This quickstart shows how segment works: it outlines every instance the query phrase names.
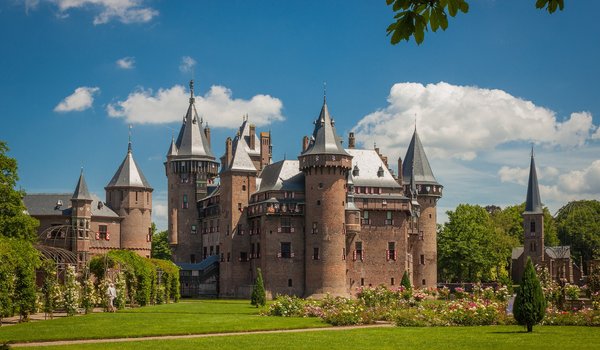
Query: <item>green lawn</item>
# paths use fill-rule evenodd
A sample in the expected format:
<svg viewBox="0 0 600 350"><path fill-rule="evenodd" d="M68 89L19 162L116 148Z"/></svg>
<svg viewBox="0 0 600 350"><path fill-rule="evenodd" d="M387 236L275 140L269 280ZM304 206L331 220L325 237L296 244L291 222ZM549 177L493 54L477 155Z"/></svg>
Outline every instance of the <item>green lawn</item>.
<svg viewBox="0 0 600 350"><path fill-rule="evenodd" d="M0 327L0 344L7 342L23 342L47 340L86 339L132 337L139 337L157 335L199 334L203 333L234 332L257 330L304 328L328 326L318 318L288 318L259 316L256 308L251 306L247 300L204 300L202 301L183 301L179 303L124 310L117 313L98 313L75 317L66 317L52 320L27 323L10 326Z"/></svg>
<svg viewBox="0 0 600 350"><path fill-rule="evenodd" d="M600 349L600 329L589 327L563 327L553 326L535 327L533 333L525 334L520 326L486 326L479 327L391 328L361 329L338 331L313 331L302 333L244 335L190 339L155 341L143 341L78 345L58 347L44 347L38 349L80 349L84 350L95 349L247 349L407 349L442 349L446 350L467 349Z"/></svg>

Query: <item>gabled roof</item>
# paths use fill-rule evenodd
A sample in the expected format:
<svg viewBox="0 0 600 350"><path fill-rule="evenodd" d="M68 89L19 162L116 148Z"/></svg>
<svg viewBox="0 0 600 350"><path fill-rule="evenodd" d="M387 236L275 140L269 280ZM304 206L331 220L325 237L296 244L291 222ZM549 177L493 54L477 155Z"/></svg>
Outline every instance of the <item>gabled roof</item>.
<svg viewBox="0 0 600 350"><path fill-rule="evenodd" d="M208 141L202 127L202 120L198 119L198 114L195 107L195 102L193 86L193 79L190 83L190 93L189 106L175 144L177 148L177 156L182 157L203 157L211 159L215 158L212 152Z"/></svg>
<svg viewBox="0 0 600 350"><path fill-rule="evenodd" d="M400 187L389 170L383 163L379 155L375 150L357 149L346 149L346 152L352 156L352 168L357 167L359 171L357 176L351 175L351 179L355 186L386 187L396 188ZM383 176L379 176L380 167L383 171Z"/></svg>
<svg viewBox="0 0 600 350"><path fill-rule="evenodd" d="M534 158L533 149L532 150L530 165L530 170L528 184L526 200L525 213L543 213L543 209L541 201L537 177L535 162Z"/></svg>
<svg viewBox="0 0 600 350"><path fill-rule="evenodd" d="M92 200L91 196L88 189L83 173L83 169L82 168L79 179L74 192L72 196L72 199L85 200Z"/></svg>
<svg viewBox="0 0 600 350"><path fill-rule="evenodd" d="M239 129L240 134L241 138L245 141L245 149L247 153L251 156L260 156L260 140L256 132L253 136L250 135L250 125L246 117L243 122ZM250 137L254 137L255 146L254 150L250 148Z"/></svg>
<svg viewBox="0 0 600 350"><path fill-rule="evenodd" d="M330 116L326 102L325 99L319 116L314 122L315 126L312 137L311 138L308 147L301 155L324 154L349 155L342 146L341 138L337 134L334 126L334 122Z"/></svg>
<svg viewBox="0 0 600 350"><path fill-rule="evenodd" d="M402 166L402 170L403 184L409 184L414 173L414 179L416 184L420 184L439 185L433 173L422 144L416 129L415 129L405 157Z"/></svg>
<svg viewBox="0 0 600 350"><path fill-rule="evenodd" d="M237 135L232 144L232 159L229 165L227 170L246 171L256 172L257 170L249 155L247 151L247 145L245 140L241 135Z"/></svg>
<svg viewBox="0 0 600 350"><path fill-rule="evenodd" d="M278 162L268 165L262 170L260 177L260 185L256 193L268 191L304 191L305 184L304 173L299 170L299 160L283 160Z"/></svg>
<svg viewBox="0 0 600 350"><path fill-rule="evenodd" d="M67 193L50 194L40 193L26 194L23 200L28 212L30 216L61 216L70 217L72 214L71 194ZM117 218L120 216L103 203L100 206L101 201L97 196L93 195L91 197L91 213L92 217L96 216L103 217L112 217ZM63 203L59 206L57 203Z"/></svg>
<svg viewBox="0 0 600 350"><path fill-rule="evenodd" d="M131 146L131 141L129 143L127 155L106 187L106 188L117 187L131 187L142 188L152 190L152 188L146 179L141 170L133 158Z"/></svg>

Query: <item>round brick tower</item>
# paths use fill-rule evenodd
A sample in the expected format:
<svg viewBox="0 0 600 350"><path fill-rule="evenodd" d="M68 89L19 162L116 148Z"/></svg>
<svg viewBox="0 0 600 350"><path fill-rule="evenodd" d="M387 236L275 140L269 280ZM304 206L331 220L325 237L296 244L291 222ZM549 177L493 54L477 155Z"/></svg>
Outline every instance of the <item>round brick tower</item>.
<svg viewBox="0 0 600 350"><path fill-rule="evenodd" d="M413 222L409 226L409 252L412 256L412 282L415 287L435 287L437 283L437 202L442 196L443 186L438 183L434 176L418 134L416 128L406 154L404 163L398 162L402 172L402 180L404 187L404 192L412 198Z"/></svg>
<svg viewBox="0 0 600 350"><path fill-rule="evenodd" d="M344 258L345 240L344 228L345 220L346 181L348 172L351 168L352 157L342 147L341 140L335 132L334 123L329 114L325 100L319 116L315 123L315 128L308 147L299 157L300 169L305 174L305 199L306 203L305 222L305 296L316 298L324 297L328 293L332 295L348 295L348 289L346 285L346 266Z"/></svg>
<svg viewBox="0 0 600 350"><path fill-rule="evenodd" d="M132 154L131 141L128 146L128 151L126 156L109 183L105 188L106 192L106 204L121 217L121 224L120 247L123 249L129 249L134 251L144 257L150 257L151 249L151 231L152 193L153 189L148 182L135 161Z"/></svg>

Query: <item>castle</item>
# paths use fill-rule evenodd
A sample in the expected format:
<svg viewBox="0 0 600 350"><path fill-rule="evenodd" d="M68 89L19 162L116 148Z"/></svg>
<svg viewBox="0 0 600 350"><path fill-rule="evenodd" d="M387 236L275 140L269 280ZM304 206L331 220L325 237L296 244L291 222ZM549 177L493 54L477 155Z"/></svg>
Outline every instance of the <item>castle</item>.
<svg viewBox="0 0 600 350"><path fill-rule="evenodd" d="M443 186L435 179L416 128L404 159L398 159L398 174L394 175L388 167L388 159L376 149L356 149L353 132L349 135L347 148L343 147L325 98L311 137L304 137L298 160L284 160L272 163L271 132L259 132L245 117L234 138L225 140L225 154L218 161L212 151L210 130L198 116L191 81L189 105L177 138L172 140L164 162L168 185L168 221L169 241L173 251L173 260L185 270L194 270L189 276L201 276L201 269L214 265L219 271L212 274L219 297L249 297L258 267L262 270L266 290L269 295L288 294L306 297L321 297L325 295L351 295L362 286L398 286L405 271L410 275L413 285L420 287L435 287L437 282L436 203L442 196Z"/></svg>
<svg viewBox="0 0 600 350"><path fill-rule="evenodd" d="M148 182L133 157L131 141L130 140L126 156L105 188L106 196L104 201L89 192L82 170L73 193L48 194L44 193L26 195L23 200L29 214L40 221L39 232L40 242L37 247L47 257L61 263L84 265L94 254L106 253L109 249L126 249L134 251L144 257L150 257L152 232L151 226L152 196L153 189Z"/></svg>

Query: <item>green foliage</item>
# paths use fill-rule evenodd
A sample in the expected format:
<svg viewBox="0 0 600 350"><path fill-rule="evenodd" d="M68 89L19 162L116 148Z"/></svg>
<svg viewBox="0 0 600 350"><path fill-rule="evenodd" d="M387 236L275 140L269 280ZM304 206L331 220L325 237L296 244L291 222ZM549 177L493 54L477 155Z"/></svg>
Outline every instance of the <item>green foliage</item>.
<svg viewBox="0 0 600 350"><path fill-rule="evenodd" d="M591 270L588 276L588 279L587 283L589 292L591 295L596 294L596 295L600 294L600 265L595 265Z"/></svg>
<svg viewBox="0 0 600 350"><path fill-rule="evenodd" d="M493 222L488 213L483 207L476 205L460 204L455 211L447 211L449 220L438 234L438 270L440 274L440 280L456 282L466 282L491 281L499 279L502 275L506 275L506 265L511 253L514 243L503 231L495 229Z"/></svg>
<svg viewBox="0 0 600 350"><path fill-rule="evenodd" d="M65 278L63 290L64 307L68 316L72 316L76 314L80 303L80 284L77 280L77 278L74 266L68 265L65 271Z"/></svg>
<svg viewBox="0 0 600 350"><path fill-rule="evenodd" d="M156 288L161 290L163 294L162 298L163 302L167 303L172 301L177 302L180 298L180 291L179 268L175 264L170 261L158 259L150 259L151 262L155 267L161 271L160 283L157 284ZM157 290L157 295L160 294Z"/></svg>
<svg viewBox="0 0 600 350"><path fill-rule="evenodd" d="M151 257L156 259L171 260L172 256L172 252L168 240L168 232L167 230L156 233L156 227L154 223L152 223L152 234L151 253Z"/></svg>
<svg viewBox="0 0 600 350"><path fill-rule="evenodd" d="M87 314L92 312L94 307L97 303L97 297L92 278L89 276L88 278L84 278L81 288L81 305L85 313Z"/></svg>
<svg viewBox="0 0 600 350"><path fill-rule="evenodd" d="M253 288L251 296L251 304L257 307L266 305L266 296L263 279L261 269L257 267L257 276Z"/></svg>
<svg viewBox="0 0 600 350"><path fill-rule="evenodd" d="M466 13L469 11L469 3L465 0L386 0L387 5L392 5L392 10L395 14L394 18L395 22L391 24L387 27L387 34L391 36L391 43L396 44L403 40L409 41L411 37L414 37L416 43L420 44L424 41L425 31L430 31L435 32L439 29L446 30L448 26L448 16L455 17L459 12ZM564 0L536 0L535 6L539 9L547 9L548 13L553 13L558 9L563 10L564 6Z"/></svg>
<svg viewBox="0 0 600 350"><path fill-rule="evenodd" d="M571 202L562 207L557 213L556 218L558 229L558 235L562 245L571 245L571 252L576 263L581 259L586 262L590 260L600 258L600 202L596 200L581 200Z"/></svg>
<svg viewBox="0 0 600 350"><path fill-rule="evenodd" d="M53 314L58 305L60 301L61 294L60 293L60 286L58 282L56 270L56 265L54 261L47 259L42 262L41 268L43 276L42 292L43 300L43 309L45 314L49 315L52 320Z"/></svg>
<svg viewBox="0 0 600 350"><path fill-rule="evenodd" d="M527 327L527 332L531 332L534 325L540 323L543 319L545 314L547 303L543 293L541 285L530 258L528 258L523 277L518 290L514 303L514 317L519 324Z"/></svg>
<svg viewBox="0 0 600 350"><path fill-rule="evenodd" d="M407 290L411 290L412 288L409 276L407 271L406 270L403 274L401 282L401 286L402 286Z"/></svg>
<svg viewBox="0 0 600 350"><path fill-rule="evenodd" d="M5 142L0 141L0 236L11 237L27 240L33 242L37 240L37 231L38 221L25 213L26 209L22 200L25 194L24 191L14 189L18 180L16 160L7 156L8 148Z"/></svg>

